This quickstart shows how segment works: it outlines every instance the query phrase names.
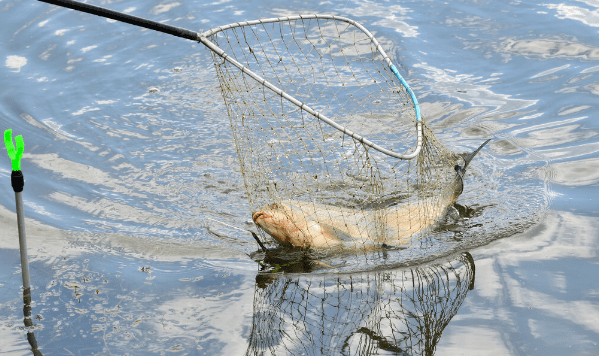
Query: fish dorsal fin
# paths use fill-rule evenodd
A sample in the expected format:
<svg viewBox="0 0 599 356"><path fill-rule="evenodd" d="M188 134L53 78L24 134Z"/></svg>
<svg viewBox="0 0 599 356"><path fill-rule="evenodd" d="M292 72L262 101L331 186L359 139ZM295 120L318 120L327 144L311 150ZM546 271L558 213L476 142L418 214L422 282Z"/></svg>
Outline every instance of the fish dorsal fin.
<svg viewBox="0 0 599 356"><path fill-rule="evenodd" d="M474 151L470 154L467 155L463 157L464 159L464 166L462 167L458 165L454 167L459 176L463 179L463 176L469 164L472 160L478 153L487 143L491 141L491 139L488 139L482 144Z"/></svg>
<svg viewBox="0 0 599 356"><path fill-rule="evenodd" d="M492 140L490 139L488 139L482 144L473 152L471 154L464 158L465 162L463 169L465 171L471 161L486 144Z"/></svg>
<svg viewBox="0 0 599 356"><path fill-rule="evenodd" d="M462 167L458 165L457 164L454 168L459 178L460 178L461 186L459 193L460 195L464 187L463 186L464 176L467 168L469 164L472 160L478 153L487 143L491 141L491 139L488 139L482 144L474 151L470 154L465 156L464 159L464 166Z"/></svg>

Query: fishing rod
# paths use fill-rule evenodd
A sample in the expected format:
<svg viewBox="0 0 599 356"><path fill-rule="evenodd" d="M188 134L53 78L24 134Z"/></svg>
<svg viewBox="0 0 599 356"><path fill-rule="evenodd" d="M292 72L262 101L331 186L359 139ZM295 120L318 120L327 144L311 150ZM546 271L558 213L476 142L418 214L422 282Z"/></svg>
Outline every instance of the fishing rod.
<svg viewBox="0 0 599 356"><path fill-rule="evenodd" d="M153 21L143 18L127 14L101 7L71 0L37 0L42 2L59 6L99 16L115 20L137 26L161 32L194 41L200 41L199 33L179 27Z"/></svg>

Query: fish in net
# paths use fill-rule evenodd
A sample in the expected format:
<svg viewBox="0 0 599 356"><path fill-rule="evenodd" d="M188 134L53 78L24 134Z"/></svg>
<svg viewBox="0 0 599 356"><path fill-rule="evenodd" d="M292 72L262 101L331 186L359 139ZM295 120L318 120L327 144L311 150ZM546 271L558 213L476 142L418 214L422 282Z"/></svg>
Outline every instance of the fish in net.
<svg viewBox="0 0 599 356"><path fill-rule="evenodd" d="M424 236L440 219L461 193L463 174L472 155L466 160L440 143L423 120L414 94L374 36L362 26L350 19L333 16L311 15L242 22L215 28L202 34L204 44L209 43L234 136L253 219L262 231L280 242L298 247L326 248L333 247L360 249L408 243L411 239Z"/></svg>

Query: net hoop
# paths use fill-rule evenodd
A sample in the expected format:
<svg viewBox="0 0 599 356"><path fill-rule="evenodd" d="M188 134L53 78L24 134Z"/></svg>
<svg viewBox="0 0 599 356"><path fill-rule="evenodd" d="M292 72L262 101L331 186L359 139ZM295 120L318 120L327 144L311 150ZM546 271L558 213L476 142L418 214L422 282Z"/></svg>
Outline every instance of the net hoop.
<svg viewBox="0 0 599 356"><path fill-rule="evenodd" d="M360 24L350 19L337 16L313 14L315 15L302 15L247 21L234 23L218 27L204 32L200 34L198 40L217 55L230 63L241 71L255 80L262 85L294 105L336 129L344 134L369 147L386 155L402 160L408 160L417 157L422 149L423 131L422 119L420 113L420 109L416 97L406 81L399 73L381 46L371 33ZM315 110L308 105L298 100L260 76L230 56L218 46L209 40L208 37L229 29L254 25L289 21L304 20L310 20L313 19L325 19L346 22L362 31L372 42L396 77L408 93L412 102L416 117L417 124L416 127L417 141L415 149L409 154L401 154L385 148L372 142L366 138L350 130L324 115Z"/></svg>

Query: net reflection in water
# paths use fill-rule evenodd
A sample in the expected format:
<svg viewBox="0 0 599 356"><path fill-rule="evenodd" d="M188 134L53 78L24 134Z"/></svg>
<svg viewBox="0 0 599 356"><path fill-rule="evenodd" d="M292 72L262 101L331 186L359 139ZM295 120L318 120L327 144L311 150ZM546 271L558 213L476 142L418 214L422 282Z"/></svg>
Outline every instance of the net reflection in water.
<svg viewBox="0 0 599 356"><path fill-rule="evenodd" d="M468 291L474 287L475 266L471 255L467 252L444 264L423 266L417 268L342 275L297 276L293 277L266 275L258 275L255 290L253 325L246 355L370 355L384 353L403 355L432 355L444 329L460 307Z"/></svg>

